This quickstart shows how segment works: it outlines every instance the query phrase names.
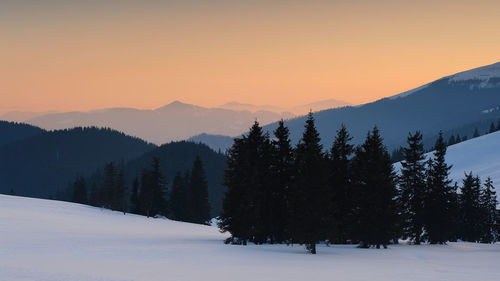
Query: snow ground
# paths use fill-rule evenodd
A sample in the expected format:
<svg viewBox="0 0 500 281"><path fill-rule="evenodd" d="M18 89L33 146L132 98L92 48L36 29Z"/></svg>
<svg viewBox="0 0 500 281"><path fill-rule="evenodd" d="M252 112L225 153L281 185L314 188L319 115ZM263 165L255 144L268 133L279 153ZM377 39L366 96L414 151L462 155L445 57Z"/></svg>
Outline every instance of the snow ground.
<svg viewBox="0 0 500 281"><path fill-rule="evenodd" d="M180 280L247 280L251 281L266 280L384 280L448 280L452 281L469 280L500 280L500 245L484 245L468 243L451 243L447 245L423 245L419 246L395 245L386 250L358 249L351 245L319 246L317 255L308 255L302 246L289 247L285 245L244 246L224 245L223 241L227 236L213 227L135 216L72 203L0 195L0 281L41 280L45 281L92 280Z"/></svg>

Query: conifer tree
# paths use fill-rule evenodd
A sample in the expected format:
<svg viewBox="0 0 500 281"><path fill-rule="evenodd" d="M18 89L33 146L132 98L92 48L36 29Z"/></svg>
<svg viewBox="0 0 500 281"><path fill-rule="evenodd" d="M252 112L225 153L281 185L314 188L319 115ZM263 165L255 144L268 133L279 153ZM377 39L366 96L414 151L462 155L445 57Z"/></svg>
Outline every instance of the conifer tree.
<svg viewBox="0 0 500 281"><path fill-rule="evenodd" d="M480 200L480 204L482 212L481 226L481 236L480 241L483 243L491 243L497 240L499 235L498 231L497 212L496 207L498 203L492 180L488 177L485 183L481 193Z"/></svg>
<svg viewBox="0 0 500 281"><path fill-rule="evenodd" d="M110 162L105 165L103 175L101 191L101 206L107 208L111 208L111 201L114 195L113 192L115 189L116 172L116 168L114 162Z"/></svg>
<svg viewBox="0 0 500 281"><path fill-rule="evenodd" d="M427 179L426 187L426 191L424 199L424 225L428 241L432 244L442 244L452 239L455 230L454 222L456 218L454 215L454 197L456 195L452 186L450 186L451 180L448 178L451 167L445 163L446 148L441 131L435 145L433 158L428 161L426 175Z"/></svg>
<svg viewBox="0 0 500 281"><path fill-rule="evenodd" d="M98 207L99 205L99 189L97 184L96 181L92 181L90 189L89 199L89 203L91 206Z"/></svg>
<svg viewBox="0 0 500 281"><path fill-rule="evenodd" d="M293 150L289 136L289 131L282 119L274 133L275 138L272 142L271 176L269 177L271 192L271 203L272 211L268 214L270 226L269 237L271 243L277 242L280 243L286 241L286 229L288 222L288 198L291 186L291 182L293 173Z"/></svg>
<svg viewBox="0 0 500 281"><path fill-rule="evenodd" d="M479 177L474 177L471 171L469 174L465 174L465 176L461 190L460 199L461 222L460 227L460 236L462 240L470 242L477 242L481 237L481 208L480 204L481 186Z"/></svg>
<svg viewBox="0 0 500 281"><path fill-rule="evenodd" d="M251 186L249 186L249 180L254 180L247 177L248 171L247 156L245 144L246 144L246 135L235 139L233 145L228 151L227 169L225 171L224 180L224 184L227 188L223 202L223 206L218 225L221 231L231 233L231 237L226 242L236 243L246 245L247 241L251 238L253 223L253 211L251 198Z"/></svg>
<svg viewBox="0 0 500 281"><path fill-rule="evenodd" d="M166 185L163 174L160 169L160 163L159 158L154 157L152 161L151 169L144 169L142 174L141 183L141 192L139 196L139 201L144 214L148 217L153 216L153 217L159 214L162 215L167 215L167 205L165 193Z"/></svg>
<svg viewBox="0 0 500 281"><path fill-rule="evenodd" d="M139 196L139 202L140 206L141 214L144 215L148 217L156 215L152 212L154 201L154 196L152 187L151 172L147 169L143 169L141 177L141 186Z"/></svg>
<svg viewBox="0 0 500 281"><path fill-rule="evenodd" d="M476 127L473 134L473 138L476 138L480 136L479 132L478 131L477 127Z"/></svg>
<svg viewBox="0 0 500 281"><path fill-rule="evenodd" d="M135 177L132 184L132 188L130 200L130 212L135 214L139 214L141 213L140 209L141 211L139 196L139 181L138 177Z"/></svg>
<svg viewBox="0 0 500 281"><path fill-rule="evenodd" d="M350 226L352 218L352 211L354 207L353 199L354 200L351 180L352 176L351 163L351 158L354 151L354 147L350 142L352 138L343 124L339 130L338 130L330 152L329 167L329 189L328 196L331 197L328 211L329 227L328 240L332 243L346 243L350 236Z"/></svg>
<svg viewBox="0 0 500 281"><path fill-rule="evenodd" d="M497 123L496 130L496 131L500 131L500 118Z"/></svg>
<svg viewBox="0 0 500 281"><path fill-rule="evenodd" d="M448 147L449 146L456 144L457 142L454 135L452 134L449 139L447 143Z"/></svg>
<svg viewBox="0 0 500 281"><path fill-rule="evenodd" d="M169 202L171 213L171 217L175 220L183 221L187 221L188 217L189 206L188 197L188 187L189 182L186 182L186 180L179 170L175 176L172 184L172 188L170 194L170 202Z"/></svg>
<svg viewBox="0 0 500 281"><path fill-rule="evenodd" d="M15 192L13 188L11 188L9 194L9 195L14 196L15 196Z"/></svg>
<svg viewBox="0 0 500 281"><path fill-rule="evenodd" d="M128 199L126 193L126 189L124 177L123 170L121 167L117 172L115 176L114 184L111 201L111 209L114 210L122 212L125 214L127 209L127 205Z"/></svg>
<svg viewBox="0 0 500 281"><path fill-rule="evenodd" d="M424 221L423 204L426 186L425 177L425 161L424 150L421 133L418 130L414 135L409 134L408 139L408 147L403 149L405 159L401 163L402 167L399 182L401 197L403 220L403 238L408 238L416 244L420 244L422 236Z"/></svg>
<svg viewBox="0 0 500 281"><path fill-rule="evenodd" d="M489 133L492 133L496 131L496 128L493 122L491 122L489 130Z"/></svg>
<svg viewBox="0 0 500 281"><path fill-rule="evenodd" d="M305 245L312 254L316 254L316 244L322 240L326 239L327 220L326 219L329 201L327 194L328 177L327 176L327 161L320 143L320 137L315 125L315 121L312 112L310 112L306 121L305 130L302 137L295 150L295 163L294 167L295 175L292 191L290 197L290 230L291 242Z"/></svg>
<svg viewBox="0 0 500 281"><path fill-rule="evenodd" d="M191 171L191 175L189 183L188 203L189 209L189 221L194 223L203 224L209 224L210 220L210 205L208 199L208 184L202 162L198 155L195 160Z"/></svg>
<svg viewBox="0 0 500 281"><path fill-rule="evenodd" d="M355 156L353 160L353 170L356 172L353 178L355 188L357 189L354 215L356 216L356 223L354 227L355 238L360 242L359 247L365 248L371 246L381 247L380 245L386 247L395 236L398 231L397 227L398 217L396 197L395 176L389 154L386 148L383 144L377 127L375 127L370 134L369 132L363 145L357 148Z"/></svg>
<svg viewBox="0 0 500 281"><path fill-rule="evenodd" d="M72 202L77 203L83 204L87 204L88 203L88 199L86 186L85 179L81 176L77 176L77 177L73 185L73 195Z"/></svg>

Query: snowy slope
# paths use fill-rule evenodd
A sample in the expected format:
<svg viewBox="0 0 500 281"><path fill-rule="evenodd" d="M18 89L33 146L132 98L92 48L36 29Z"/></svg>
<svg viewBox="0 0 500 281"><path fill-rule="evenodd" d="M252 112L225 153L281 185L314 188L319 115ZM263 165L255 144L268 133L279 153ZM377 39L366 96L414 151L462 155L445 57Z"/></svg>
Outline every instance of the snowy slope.
<svg viewBox="0 0 500 281"><path fill-rule="evenodd" d="M475 80L483 80L481 81L489 80L493 78L500 78L500 62L498 62L493 64L466 71L452 75L450 81L454 82L458 81Z"/></svg>
<svg viewBox="0 0 500 281"><path fill-rule="evenodd" d="M300 246L288 247L284 245L246 246L232 246L221 243L227 235L219 233L217 228L123 214L81 205L55 201L0 195L0 281L41 280L45 281L88 280L194 280L250 280L382 280L386 281L397 280L500 280L500 269L497 264L500 259L500 245L484 245L465 243L452 243L447 246L412 246L404 245L390 246L389 250L358 249L353 246L320 246L318 256L310 255Z"/></svg>
<svg viewBox="0 0 500 281"><path fill-rule="evenodd" d="M450 174L450 178L461 185L464 177L464 172L468 172L472 171L474 175L479 175L483 182L487 177L491 177L498 190L500 190L500 131L490 134L489 134L460 143L448 147L446 156L446 160L449 165L453 165ZM396 163L394 168L398 171L400 168L400 164ZM431 153L427 155L433 155Z"/></svg>

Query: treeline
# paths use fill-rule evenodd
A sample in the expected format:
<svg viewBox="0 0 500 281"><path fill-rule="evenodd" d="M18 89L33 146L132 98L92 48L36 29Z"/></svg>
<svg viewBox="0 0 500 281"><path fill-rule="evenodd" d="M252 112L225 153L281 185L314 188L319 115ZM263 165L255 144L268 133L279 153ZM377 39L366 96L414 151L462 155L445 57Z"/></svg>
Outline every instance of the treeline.
<svg viewBox="0 0 500 281"><path fill-rule="evenodd" d="M160 169L160 162L159 158L153 158L150 168L143 169L140 178L136 176L130 186L125 182L124 168L112 162L105 164L99 186L94 179L90 185L90 190L88 190L85 178L78 175L72 185L72 202L105 208L125 213L129 212L149 217L162 216L176 220L202 224L208 224L210 220L210 205L208 199L208 183L203 165L200 157L196 157L191 170L183 173L179 171L174 179L170 190L165 178Z"/></svg>
<svg viewBox="0 0 500 281"><path fill-rule="evenodd" d="M272 243L303 244L312 254L316 253L316 244L321 242L358 244L362 248L386 246L402 238L416 244L423 242L438 244L459 239L486 243L496 241L498 234L496 199L491 179L483 186L469 173L464 181L461 195L457 193L458 185L453 185L448 177L450 168L445 161L446 145L441 134L436 142L433 156L427 160L424 155L422 135L418 132L408 137L408 147L403 149L404 159L400 175L396 175L388 152L376 126L367 136L363 144L357 147L351 145L351 138L344 125L338 132L328 153L324 152L313 116L309 114L302 137L294 148L291 144L288 130L281 121L272 138L255 122L248 134L236 139L228 154L228 163L224 183L228 188L218 226L224 232L229 232L232 236L225 242L245 245L248 241L257 244ZM468 233L475 229L474 235Z"/></svg>
<svg viewBox="0 0 500 281"><path fill-rule="evenodd" d="M500 131L500 119L497 123L491 122L488 129L485 129L485 133L481 134L477 126L473 127L474 129L471 136L472 138L476 138L480 136ZM463 142L468 140L470 138L466 134L462 136L458 133L452 133L448 132L449 137L447 141L446 140L446 145L449 146ZM391 154L391 158L393 162L398 162L404 160L403 147L398 148L393 150ZM476 123L466 126L467 127L478 124ZM486 124L482 126L487 126ZM432 150L428 150L428 152Z"/></svg>

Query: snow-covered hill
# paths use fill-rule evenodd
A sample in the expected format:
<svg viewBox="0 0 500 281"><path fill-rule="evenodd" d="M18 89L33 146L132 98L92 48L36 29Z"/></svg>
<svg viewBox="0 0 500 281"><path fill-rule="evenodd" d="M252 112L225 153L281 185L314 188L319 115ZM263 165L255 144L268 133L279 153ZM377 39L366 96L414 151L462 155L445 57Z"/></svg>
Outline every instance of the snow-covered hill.
<svg viewBox="0 0 500 281"><path fill-rule="evenodd" d="M318 255L310 255L300 246L288 247L284 245L242 246L223 245L223 241L226 236L213 227L204 226L159 219L150 219L71 203L0 195L0 281L20 280L61 281L72 280L167 280L184 281L205 280L209 281L240 280L380 280L388 281L395 280L500 280L500 270L497 263L500 258L500 245L485 245L466 243L451 243L445 246L423 246L393 245L388 250L358 249L353 246L320 246Z"/></svg>
<svg viewBox="0 0 500 281"><path fill-rule="evenodd" d="M446 159L447 163L452 166L450 173L450 178L461 186L464 173L472 171L474 175L479 175L483 182L487 177L491 177L497 189L500 190L500 131L489 134L450 146L447 150ZM395 167L397 172L400 168L400 164L396 162ZM433 155L431 153L427 155Z"/></svg>
<svg viewBox="0 0 500 281"><path fill-rule="evenodd" d="M330 147L337 131L343 123L349 131L355 144L361 144L364 140L368 131L376 124L380 130L385 143L391 151L403 145L409 132L420 130L424 136L434 138L440 130L445 131L455 130L473 123L482 122L488 123L500 119L500 111L495 109L500 106L500 62L490 65L484 66L444 77L414 89L369 103L353 107L330 109L314 113L316 124L324 146ZM295 144L302 136L306 117L299 117L284 121L290 130L290 136ZM277 122L264 126L264 130L270 133L278 126ZM471 138L472 130L466 134Z"/></svg>

